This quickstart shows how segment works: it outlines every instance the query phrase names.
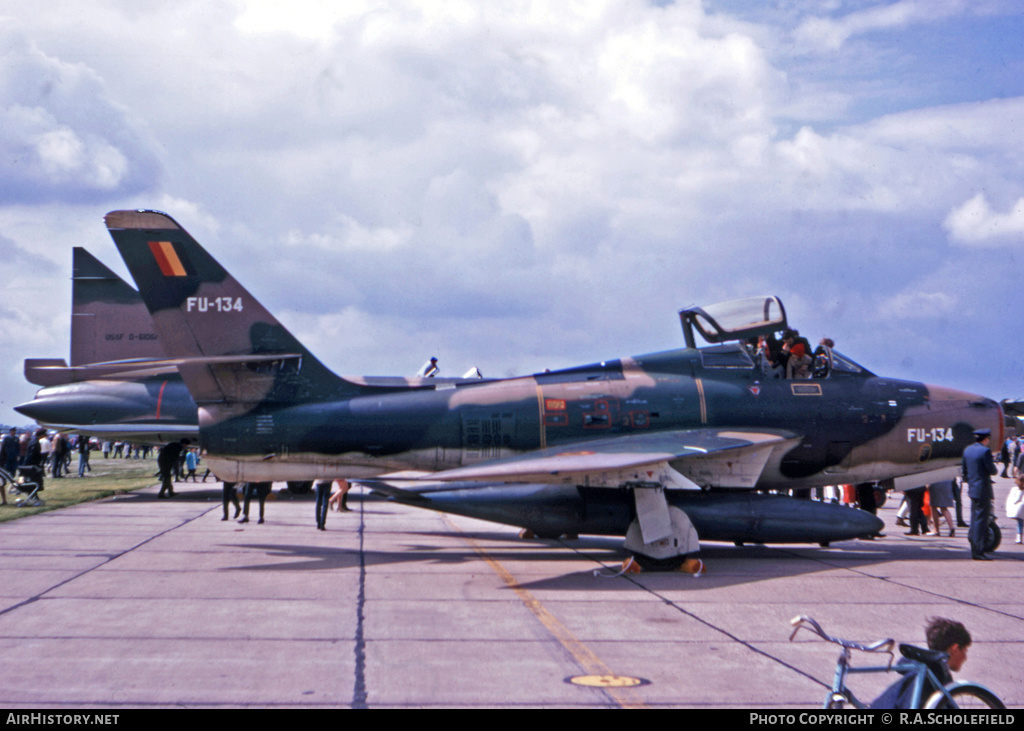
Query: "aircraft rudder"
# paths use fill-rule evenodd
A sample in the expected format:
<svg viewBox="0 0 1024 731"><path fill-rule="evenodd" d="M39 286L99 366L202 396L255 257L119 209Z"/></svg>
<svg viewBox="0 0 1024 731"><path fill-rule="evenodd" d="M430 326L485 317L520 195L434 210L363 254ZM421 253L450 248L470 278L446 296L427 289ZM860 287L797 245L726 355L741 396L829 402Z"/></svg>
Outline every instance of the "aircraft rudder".
<svg viewBox="0 0 1024 731"><path fill-rule="evenodd" d="M159 359L165 356L148 310L138 292L83 247L75 247L73 251L72 282L71 366L132 359Z"/></svg>
<svg viewBox="0 0 1024 731"><path fill-rule="evenodd" d="M178 308L203 285L218 285L228 278L225 270L171 217L157 211L113 211L105 217L106 225L148 308L154 315L163 310Z"/></svg>

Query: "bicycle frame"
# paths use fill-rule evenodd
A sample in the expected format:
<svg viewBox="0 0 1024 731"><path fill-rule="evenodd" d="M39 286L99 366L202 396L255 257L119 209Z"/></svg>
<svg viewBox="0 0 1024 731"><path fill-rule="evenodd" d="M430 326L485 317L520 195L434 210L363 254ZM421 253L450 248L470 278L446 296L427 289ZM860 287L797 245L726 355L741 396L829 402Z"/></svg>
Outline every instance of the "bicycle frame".
<svg viewBox="0 0 1024 731"><path fill-rule="evenodd" d="M832 708L836 702L847 702L859 709L867 708L868 704L860 701L846 685L847 676L853 674L862 674L882 672L889 672L894 669L891 649L889 650L890 660L885 666L869 666L855 667L850 664L851 656L851 648L844 646L837 661L832 687L822 708ZM915 682L915 696L921 692L920 682Z"/></svg>

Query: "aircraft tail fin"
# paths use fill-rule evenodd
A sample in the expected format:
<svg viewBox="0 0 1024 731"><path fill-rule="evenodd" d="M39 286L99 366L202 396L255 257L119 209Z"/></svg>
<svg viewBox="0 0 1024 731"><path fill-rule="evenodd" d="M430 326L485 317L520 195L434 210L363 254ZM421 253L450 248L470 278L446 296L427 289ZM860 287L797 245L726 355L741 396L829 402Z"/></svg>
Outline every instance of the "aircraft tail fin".
<svg viewBox="0 0 1024 731"><path fill-rule="evenodd" d="M73 247L71 345L70 365L74 367L95 363L139 359L163 359L165 355L147 308L138 292L102 263L83 247Z"/></svg>
<svg viewBox="0 0 1024 731"><path fill-rule="evenodd" d="M146 304L167 357L182 360L179 369L196 404L248 409L259 403L276 402L299 403L334 396L339 397L358 388L328 370L169 215L154 211L113 211L105 217L106 224Z"/></svg>

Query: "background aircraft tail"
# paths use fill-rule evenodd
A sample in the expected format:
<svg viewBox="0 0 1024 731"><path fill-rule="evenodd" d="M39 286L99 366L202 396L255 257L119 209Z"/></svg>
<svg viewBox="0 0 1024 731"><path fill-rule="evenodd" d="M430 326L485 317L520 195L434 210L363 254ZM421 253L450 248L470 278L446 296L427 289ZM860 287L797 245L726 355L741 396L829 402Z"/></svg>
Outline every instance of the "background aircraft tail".
<svg viewBox="0 0 1024 731"><path fill-rule="evenodd" d="M105 217L107 227L139 289L168 358L174 359L197 405L232 411L248 411L263 403L299 403L331 397L341 397L359 388L329 371L171 217L156 211L113 211Z"/></svg>
<svg viewBox="0 0 1024 731"><path fill-rule="evenodd" d="M163 359L165 355L154 328L152 319L139 293L84 248L75 246L73 253L71 342L71 367L103 362L140 359Z"/></svg>
<svg viewBox="0 0 1024 731"><path fill-rule="evenodd" d="M50 358L29 358L24 361L25 378L30 382L44 387L60 385L135 369L140 361L160 360L165 357L148 310L139 293L82 247L73 247L71 346L70 367L64 359Z"/></svg>

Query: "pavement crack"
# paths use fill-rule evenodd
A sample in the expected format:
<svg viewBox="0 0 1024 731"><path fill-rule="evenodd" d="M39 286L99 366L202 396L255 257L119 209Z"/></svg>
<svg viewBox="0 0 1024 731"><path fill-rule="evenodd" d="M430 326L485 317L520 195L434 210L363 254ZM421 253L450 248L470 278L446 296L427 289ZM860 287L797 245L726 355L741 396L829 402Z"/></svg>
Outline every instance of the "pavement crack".
<svg viewBox="0 0 1024 731"><path fill-rule="evenodd" d="M366 666L366 648L364 632L366 575L365 532L365 501L360 501L360 517L358 533L359 541L359 575L358 592L356 606L356 624L354 650L355 659L353 695L351 705L353 709L368 709L365 672Z"/></svg>
<svg viewBox="0 0 1024 731"><path fill-rule="evenodd" d="M122 551L111 554L98 554L106 555L106 559L95 565L83 570L52 585L39 593L20 602L0 610L1 617L18 609L35 603L51 592L76 580L142 547L158 538L166 535L196 520L214 510L216 506L207 509L179 523L149 537Z"/></svg>

